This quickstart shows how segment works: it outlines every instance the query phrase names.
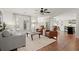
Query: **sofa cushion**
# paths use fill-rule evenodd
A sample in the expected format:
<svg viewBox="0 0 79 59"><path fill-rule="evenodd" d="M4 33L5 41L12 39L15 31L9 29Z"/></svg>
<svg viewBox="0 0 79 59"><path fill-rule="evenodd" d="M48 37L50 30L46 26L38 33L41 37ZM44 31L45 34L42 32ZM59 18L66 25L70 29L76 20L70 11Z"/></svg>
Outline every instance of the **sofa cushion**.
<svg viewBox="0 0 79 59"><path fill-rule="evenodd" d="M12 34L7 31L3 31L2 34L3 37L5 37L12 36L10 35Z"/></svg>

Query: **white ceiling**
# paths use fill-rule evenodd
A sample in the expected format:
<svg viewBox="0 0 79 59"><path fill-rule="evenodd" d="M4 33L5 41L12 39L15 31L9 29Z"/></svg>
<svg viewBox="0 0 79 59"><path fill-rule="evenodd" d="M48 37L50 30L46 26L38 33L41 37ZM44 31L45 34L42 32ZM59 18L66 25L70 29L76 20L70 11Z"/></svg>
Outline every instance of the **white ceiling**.
<svg viewBox="0 0 79 59"><path fill-rule="evenodd" d="M18 13L28 15L33 16L40 15L40 8L5 8L3 9L9 12L16 13ZM69 12L67 13L72 12L78 12L79 10L78 8L47 8L49 12L50 12L52 13L46 15L50 15L54 16L64 13L65 13Z"/></svg>

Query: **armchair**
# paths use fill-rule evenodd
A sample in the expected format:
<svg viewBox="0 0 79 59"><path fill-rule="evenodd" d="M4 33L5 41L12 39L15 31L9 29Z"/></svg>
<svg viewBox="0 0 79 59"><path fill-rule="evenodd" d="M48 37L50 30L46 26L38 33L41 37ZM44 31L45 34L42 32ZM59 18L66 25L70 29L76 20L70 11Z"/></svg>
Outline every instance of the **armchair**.
<svg viewBox="0 0 79 59"><path fill-rule="evenodd" d="M47 30L45 33L46 36L50 38L57 39L58 35L57 27L55 26L53 30L52 31L48 30L50 31Z"/></svg>
<svg viewBox="0 0 79 59"><path fill-rule="evenodd" d="M44 26L40 26L40 28L35 30L37 31L35 32L40 32L41 35L43 35L43 32Z"/></svg>

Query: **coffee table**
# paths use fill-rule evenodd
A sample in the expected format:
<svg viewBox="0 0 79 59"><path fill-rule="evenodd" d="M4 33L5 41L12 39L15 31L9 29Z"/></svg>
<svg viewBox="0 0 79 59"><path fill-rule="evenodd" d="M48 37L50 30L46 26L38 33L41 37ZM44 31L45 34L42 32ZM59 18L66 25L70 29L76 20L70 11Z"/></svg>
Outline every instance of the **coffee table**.
<svg viewBox="0 0 79 59"><path fill-rule="evenodd" d="M41 32L26 32L28 38L28 34L32 35L31 36L32 41L33 39L34 34L35 35L39 35L39 39L41 34L39 33Z"/></svg>

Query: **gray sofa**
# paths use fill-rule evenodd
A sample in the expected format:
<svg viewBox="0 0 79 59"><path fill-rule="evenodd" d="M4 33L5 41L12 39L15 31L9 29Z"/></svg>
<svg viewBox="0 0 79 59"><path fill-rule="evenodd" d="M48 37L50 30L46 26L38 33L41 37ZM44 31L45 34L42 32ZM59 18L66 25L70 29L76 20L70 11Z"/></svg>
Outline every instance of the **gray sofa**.
<svg viewBox="0 0 79 59"><path fill-rule="evenodd" d="M25 34L21 35L16 35L4 36L2 38L2 34L0 34L0 51L9 51L20 47L25 46L26 42L26 35Z"/></svg>

